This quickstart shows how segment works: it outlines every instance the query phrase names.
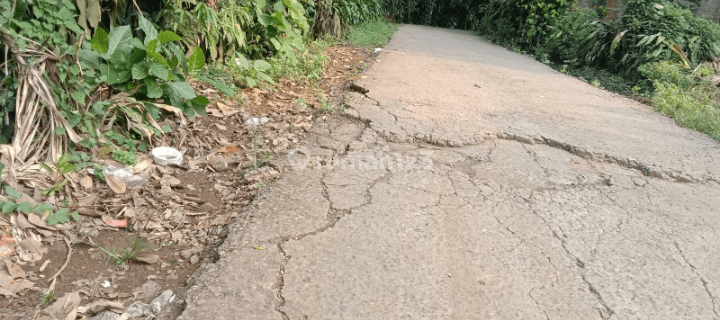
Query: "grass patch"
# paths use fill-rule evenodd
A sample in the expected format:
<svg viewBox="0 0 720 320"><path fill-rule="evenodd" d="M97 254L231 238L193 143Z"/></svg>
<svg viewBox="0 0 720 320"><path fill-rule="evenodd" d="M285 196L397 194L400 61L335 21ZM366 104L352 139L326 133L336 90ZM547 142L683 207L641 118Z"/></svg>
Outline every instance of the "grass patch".
<svg viewBox="0 0 720 320"><path fill-rule="evenodd" d="M98 249L103 253L108 256L108 258L114 262L117 267L126 265L130 260L138 257L142 251L150 248L143 238L136 234L131 240L126 243L121 244L119 249L115 247L109 248L110 247L97 246Z"/></svg>
<svg viewBox="0 0 720 320"><path fill-rule="evenodd" d="M693 72L687 72L680 64L669 61L665 61L643 65L640 70L643 74L652 80L655 90L650 103L657 111L667 115L676 120L681 126L707 134L716 140L720 140L720 90L709 81L714 71L705 67L699 68Z"/></svg>
<svg viewBox="0 0 720 320"><path fill-rule="evenodd" d="M388 44L391 37L398 29L398 25L387 21L383 19L374 19L355 26L351 26L348 31L347 36L347 40L351 45L359 47L382 47Z"/></svg>

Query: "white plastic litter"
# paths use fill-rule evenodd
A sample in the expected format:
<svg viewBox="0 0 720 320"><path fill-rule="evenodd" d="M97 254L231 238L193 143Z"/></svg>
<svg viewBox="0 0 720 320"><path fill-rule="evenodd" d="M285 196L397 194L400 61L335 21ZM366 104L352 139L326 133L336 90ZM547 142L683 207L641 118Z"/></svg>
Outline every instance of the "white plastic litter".
<svg viewBox="0 0 720 320"><path fill-rule="evenodd" d="M374 52L377 53L381 52L382 51L384 50L381 48L375 48Z"/></svg>
<svg viewBox="0 0 720 320"><path fill-rule="evenodd" d="M132 188L141 187L147 184L149 176L145 175L135 175L132 171L127 168L121 167L109 166L104 170L104 174L114 176L124 181L127 187Z"/></svg>
<svg viewBox="0 0 720 320"><path fill-rule="evenodd" d="M162 166L171 165L179 165L183 162L183 157L182 153L178 150L174 148L168 147L157 147L152 150L152 154L154 158L155 163Z"/></svg>
<svg viewBox="0 0 720 320"><path fill-rule="evenodd" d="M269 119L266 117L260 117L262 118L255 117L251 117L245 121L245 125L248 126L254 126L263 125L269 122Z"/></svg>
<svg viewBox="0 0 720 320"><path fill-rule="evenodd" d="M107 288L111 286L112 285L110 281L108 280L104 280L101 284L103 288Z"/></svg>

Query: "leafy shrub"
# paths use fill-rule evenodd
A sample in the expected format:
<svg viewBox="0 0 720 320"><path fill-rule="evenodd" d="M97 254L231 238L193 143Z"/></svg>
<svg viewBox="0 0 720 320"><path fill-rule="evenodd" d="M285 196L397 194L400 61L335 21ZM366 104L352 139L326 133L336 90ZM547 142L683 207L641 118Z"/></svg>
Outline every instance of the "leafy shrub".
<svg viewBox="0 0 720 320"><path fill-rule="evenodd" d="M315 20L315 32L318 34L337 36L341 36L346 32L348 27L354 25L380 17L383 11L383 8L379 0L319 0L316 5Z"/></svg>
<svg viewBox="0 0 720 320"><path fill-rule="evenodd" d="M598 15L596 10L580 8L576 6L570 10L564 11L559 15L550 21L547 28L547 36L543 38L541 43L538 48L538 51L548 54L550 60L563 64L574 66L581 65L584 61L579 58L581 49L578 45L590 36L596 29L592 23L598 19Z"/></svg>
<svg viewBox="0 0 720 320"><path fill-rule="evenodd" d="M700 67L693 73L687 71L683 65L675 62L667 61L644 64L639 69L642 74L653 81L655 91L651 103L656 110L671 117L684 127L706 133L716 139L720 140L720 89L710 83L709 80L713 73Z"/></svg>
<svg viewBox="0 0 720 320"><path fill-rule="evenodd" d="M350 27L347 36L348 41L354 46L367 47L381 47L386 45L389 41L392 35L397 31L398 27L397 25L388 22L382 19L374 19L358 25Z"/></svg>
<svg viewBox="0 0 720 320"><path fill-rule="evenodd" d="M693 15L690 11L665 1L643 0L631 0L628 4L623 16L618 20L607 23L600 21L593 22L598 29L581 44L583 57L589 63L604 67L634 79L640 75L637 70L639 66L645 63L674 59L681 61L688 68L701 62L708 58L720 55L720 25Z"/></svg>
<svg viewBox="0 0 720 320"><path fill-rule="evenodd" d="M215 0L215 7L211 7L206 3L194 0L169 0L162 14L162 19L166 27L182 36L185 47L189 48L200 46L208 52L210 58L222 60L241 54L257 59L269 56L279 51L302 46L302 38L310 29L307 12L303 4L308 5L306 1L290 0L275 1L270 4L265 0Z"/></svg>

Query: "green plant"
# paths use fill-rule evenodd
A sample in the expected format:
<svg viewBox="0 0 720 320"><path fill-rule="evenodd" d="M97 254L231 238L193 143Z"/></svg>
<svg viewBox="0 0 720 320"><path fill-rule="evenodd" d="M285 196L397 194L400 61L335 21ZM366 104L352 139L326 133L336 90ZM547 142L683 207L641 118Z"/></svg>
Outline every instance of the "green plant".
<svg viewBox="0 0 720 320"><path fill-rule="evenodd" d="M54 300L54 291L50 290L47 294L42 295L40 302L43 305L47 305Z"/></svg>
<svg viewBox="0 0 720 320"><path fill-rule="evenodd" d="M342 36L348 27L353 25L357 25L380 17L382 10L381 1L377 0L318 0L316 4L315 27L316 33L331 35L337 37Z"/></svg>
<svg viewBox="0 0 720 320"><path fill-rule="evenodd" d="M135 235L131 240L126 243L119 244L120 249L105 247L98 245L96 246L98 250L107 255L109 259L113 261L117 267L126 265L129 261L138 257L144 250L149 249L149 247L144 238L139 235Z"/></svg>
<svg viewBox="0 0 720 320"><path fill-rule="evenodd" d="M690 11L666 1L644 0L630 0L620 19L610 22L597 21L593 23L597 30L580 43L581 56L589 63L604 67L633 79L639 79L638 67L646 63L675 59L690 69L706 59L720 55L720 25L693 15Z"/></svg>
<svg viewBox="0 0 720 320"><path fill-rule="evenodd" d="M27 201L21 202L17 202L23 196L20 192L9 186L5 186L4 190L9 198L7 201L0 200L0 210L1 214L19 213L28 214L35 212L46 218L48 225L67 223L71 216L75 221L79 221L80 217L78 212L70 212L66 209L63 208L53 213L53 206L47 203L42 203L34 205Z"/></svg>
<svg viewBox="0 0 720 320"><path fill-rule="evenodd" d="M712 73L702 78L701 74L708 74L699 70L694 73L685 69L681 63L669 61L644 64L639 70L642 74L652 80L655 90L650 103L656 110L669 116L674 119L682 126L705 133L716 139L720 140L720 90L709 81Z"/></svg>
<svg viewBox="0 0 720 320"><path fill-rule="evenodd" d="M69 222L70 217L71 218L76 221L80 221L80 217L78 212L74 211L70 212L69 210L63 208L52 214L47 217L47 221L48 225L63 224Z"/></svg>
<svg viewBox="0 0 720 320"><path fill-rule="evenodd" d="M602 88L602 84L597 80L593 80L591 83L592 86L598 88Z"/></svg>
<svg viewBox="0 0 720 320"><path fill-rule="evenodd" d="M631 88L632 92L632 96L639 96L639 93L640 89L642 88L636 85Z"/></svg>
<svg viewBox="0 0 720 320"><path fill-rule="evenodd" d="M398 25L389 22L383 19L373 19L357 25L348 27L347 40L351 45L361 47L383 47L388 43L391 37L398 29Z"/></svg>
<svg viewBox="0 0 720 320"><path fill-rule="evenodd" d="M251 62L242 55L238 54L234 62L235 66L230 69L235 71L234 78L238 81L244 83L247 87L253 88L257 86L259 81L264 81L270 83L276 83L268 73L273 67L267 62L263 60L256 60ZM228 61L225 63L232 65L233 61Z"/></svg>
<svg viewBox="0 0 720 320"><path fill-rule="evenodd" d="M258 169L268 164L269 160L272 158L271 154L267 151L261 151L259 147L260 145L260 135L256 132L253 136L253 151L251 163L251 168L254 170Z"/></svg>
<svg viewBox="0 0 720 320"><path fill-rule="evenodd" d="M43 191L43 195L52 196L54 196L57 192L61 191L63 187L67 184L69 180L67 179L63 179L63 180L52 187L48 189Z"/></svg>
<svg viewBox="0 0 720 320"><path fill-rule="evenodd" d="M550 20L547 27L547 32L546 36L542 38L538 46L535 50L548 53L548 60L556 62L562 65L566 65L566 71L568 66L579 66L585 63L581 57L579 44L589 37L596 29L595 25L592 23L598 19L596 11L573 6L571 9L563 11L557 16Z"/></svg>

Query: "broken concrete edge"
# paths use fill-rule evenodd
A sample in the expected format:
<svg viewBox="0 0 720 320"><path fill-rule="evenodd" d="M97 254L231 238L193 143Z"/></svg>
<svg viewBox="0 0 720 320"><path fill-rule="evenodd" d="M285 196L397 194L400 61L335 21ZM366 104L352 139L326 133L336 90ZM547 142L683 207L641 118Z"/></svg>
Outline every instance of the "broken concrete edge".
<svg viewBox="0 0 720 320"><path fill-rule="evenodd" d="M365 123L381 137L389 142L398 143L420 143L440 147L451 147L455 148L482 144L486 140L500 139L516 141L528 145L540 144L563 150L587 160L618 165L628 169L638 170L647 176L675 182L700 183L709 183L720 184L720 177L715 177L709 174L695 175L686 173L681 170L666 168L641 160L590 150L551 138L540 135L529 136L508 131L494 132L483 132L475 133L472 138L468 137L461 139L452 139L431 136L432 134L405 133L400 135L373 127L370 119L363 117L352 105L343 111L342 116ZM363 93L354 91L347 94L359 96L365 100L369 100L371 104L382 109L395 118L395 124L399 123L397 116L386 110L380 102Z"/></svg>

